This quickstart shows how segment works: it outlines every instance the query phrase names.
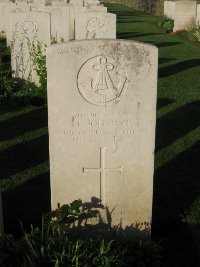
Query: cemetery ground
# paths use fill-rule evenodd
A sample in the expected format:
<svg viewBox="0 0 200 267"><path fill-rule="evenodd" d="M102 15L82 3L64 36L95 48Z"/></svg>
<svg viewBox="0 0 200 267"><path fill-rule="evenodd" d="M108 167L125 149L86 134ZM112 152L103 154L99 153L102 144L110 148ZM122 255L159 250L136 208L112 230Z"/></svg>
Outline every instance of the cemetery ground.
<svg viewBox="0 0 200 267"><path fill-rule="evenodd" d="M117 14L117 38L135 40L156 45L159 49L159 63L156 142L154 188L152 231L153 238L164 246L164 266L198 266L198 248L194 234L198 229L200 218L200 169L199 165L200 145L200 64L200 43L192 42L181 36L173 36L165 33L165 30L157 25L158 18L118 4L107 4L110 11ZM4 222L6 232L19 235L21 231L19 221L23 222L24 227L28 229L30 224L39 225L42 213L50 211L50 193L48 143L47 112L47 107L15 104L11 97L9 102L0 106L0 187L3 192ZM6 74L8 66L7 59L2 67ZM186 223L184 217L187 212Z"/></svg>

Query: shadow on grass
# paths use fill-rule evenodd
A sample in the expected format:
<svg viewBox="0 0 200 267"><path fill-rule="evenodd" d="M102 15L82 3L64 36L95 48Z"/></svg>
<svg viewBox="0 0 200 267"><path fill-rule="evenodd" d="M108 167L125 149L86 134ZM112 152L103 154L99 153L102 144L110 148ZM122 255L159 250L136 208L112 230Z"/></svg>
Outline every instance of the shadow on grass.
<svg viewBox="0 0 200 267"><path fill-rule="evenodd" d="M29 112L7 120L3 121L0 122L0 130L1 128L0 135L0 141L3 141L14 138L27 132L30 131L45 127L47 126L47 110L46 108L42 108L40 109L36 109Z"/></svg>
<svg viewBox="0 0 200 267"><path fill-rule="evenodd" d="M117 21L117 23L121 23L119 24L126 23L142 23L145 21L140 21L128 19L126 18L120 19L122 18L118 18Z"/></svg>
<svg viewBox="0 0 200 267"><path fill-rule="evenodd" d="M167 77L171 75L173 75L182 71L193 68L198 67L200 66L200 59L190 59L192 60L188 60L184 61L171 65L165 67L161 67L159 70L159 78Z"/></svg>
<svg viewBox="0 0 200 267"><path fill-rule="evenodd" d="M182 42L164 42L160 43L155 43L153 44L159 48L167 47L172 46L176 46L184 43Z"/></svg>
<svg viewBox="0 0 200 267"><path fill-rule="evenodd" d="M158 110L168 105L173 103L174 101L174 100L167 98L158 98L157 101L157 110Z"/></svg>
<svg viewBox="0 0 200 267"><path fill-rule="evenodd" d="M45 161L48 161L49 157L48 148L48 136L47 134L40 137L33 139L30 141L16 145L2 151L1 150L0 157L1 166L0 173L0 179L5 179L10 176L29 168L33 167Z"/></svg>
<svg viewBox="0 0 200 267"><path fill-rule="evenodd" d="M171 61L176 60L176 58L172 58L160 57L158 61L160 63L158 64L163 64Z"/></svg>
<svg viewBox="0 0 200 267"><path fill-rule="evenodd" d="M13 189L7 191L2 193L2 198L4 214L4 224L5 232L14 234L19 235L21 232L21 227L19 221L23 222L24 229L30 229L31 224L39 226L41 223L41 218L42 214L50 211L50 184L49 173L45 173L45 174L37 176L28 181L24 184L18 186Z"/></svg>
<svg viewBox="0 0 200 267"><path fill-rule="evenodd" d="M136 37L141 37L145 36L144 37L146 36L159 35L163 33L148 33L132 32L122 32L124 33L119 33L117 34L117 38L122 38L127 39L133 37L133 38Z"/></svg>
<svg viewBox="0 0 200 267"><path fill-rule="evenodd" d="M175 159L171 160L170 162L156 170L154 180L154 194L153 217L153 227L154 233L163 234L172 236L173 234L178 235L181 231L181 223L182 216L186 210L190 207L200 194L200 170L199 166L200 144L200 140L187 150L178 155Z"/></svg>
<svg viewBox="0 0 200 267"><path fill-rule="evenodd" d="M200 126L200 100L193 102L186 105L162 117L157 120L156 131L156 151L158 151L166 147L176 141L190 132Z"/></svg>

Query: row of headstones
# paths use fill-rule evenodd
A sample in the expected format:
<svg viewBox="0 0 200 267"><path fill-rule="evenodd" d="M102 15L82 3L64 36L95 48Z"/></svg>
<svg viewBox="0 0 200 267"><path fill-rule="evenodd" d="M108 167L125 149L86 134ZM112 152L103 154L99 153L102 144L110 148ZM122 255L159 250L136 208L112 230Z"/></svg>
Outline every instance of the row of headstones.
<svg viewBox="0 0 200 267"><path fill-rule="evenodd" d="M173 31L175 32L181 30L187 30L196 25L197 27L200 23L200 4L197 4L197 1L165 1L164 4L164 15L174 20L174 26Z"/></svg>
<svg viewBox="0 0 200 267"><path fill-rule="evenodd" d="M38 2L30 3L21 2L15 3L0 3L0 31L4 33L7 41L7 45L11 47L11 61L13 76L29 80L38 83L38 78L31 63L30 52L30 47L27 42L36 44L39 42L46 45L50 45L52 41L58 43L73 40L104 38L116 39L116 15L107 12L107 8L100 4L94 0L81 1L76 2L73 0L68 5L64 0L61 2L51 2L52 5Z"/></svg>

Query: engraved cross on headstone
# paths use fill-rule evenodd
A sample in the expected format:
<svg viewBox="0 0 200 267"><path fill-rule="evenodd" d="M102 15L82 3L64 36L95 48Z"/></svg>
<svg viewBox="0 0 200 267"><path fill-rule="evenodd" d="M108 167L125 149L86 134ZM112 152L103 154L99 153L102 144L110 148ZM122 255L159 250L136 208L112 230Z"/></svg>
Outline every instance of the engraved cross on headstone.
<svg viewBox="0 0 200 267"><path fill-rule="evenodd" d="M85 173L88 172L99 172L100 174L100 198L101 202L105 203L105 184L106 172L118 172L122 173L123 168L122 167L114 168L106 168L105 163L105 157L106 147L101 147L100 150L100 168L83 168L83 172Z"/></svg>

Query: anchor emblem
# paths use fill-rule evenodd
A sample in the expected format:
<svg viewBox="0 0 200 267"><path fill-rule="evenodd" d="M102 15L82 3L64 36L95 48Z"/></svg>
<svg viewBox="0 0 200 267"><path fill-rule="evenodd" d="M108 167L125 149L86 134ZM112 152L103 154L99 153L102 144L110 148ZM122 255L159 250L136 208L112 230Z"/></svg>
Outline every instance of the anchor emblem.
<svg viewBox="0 0 200 267"><path fill-rule="evenodd" d="M105 105L113 102L120 99L123 94L124 96L125 90L127 87L127 83L128 81L126 75L120 74L115 66L114 62L111 62L107 57L103 56L98 56L88 61L83 65L79 71L78 76L78 84L79 90L81 94L85 99L91 103L98 105Z"/></svg>

